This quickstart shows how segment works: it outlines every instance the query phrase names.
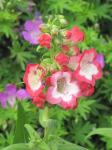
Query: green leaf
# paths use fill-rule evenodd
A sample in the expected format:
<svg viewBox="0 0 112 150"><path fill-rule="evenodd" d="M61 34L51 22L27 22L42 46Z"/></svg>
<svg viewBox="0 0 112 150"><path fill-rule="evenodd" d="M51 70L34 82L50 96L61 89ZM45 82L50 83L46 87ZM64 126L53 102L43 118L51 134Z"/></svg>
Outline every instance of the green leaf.
<svg viewBox="0 0 112 150"><path fill-rule="evenodd" d="M26 142L26 138L25 135L26 137L26 132L24 126L26 122L25 117L25 112L23 107L21 103L19 102L18 101L18 106L17 119L15 133L14 139L13 143L15 144L16 143L22 143Z"/></svg>
<svg viewBox="0 0 112 150"><path fill-rule="evenodd" d="M86 138L88 138L92 136L93 135L97 134L102 136L107 137L112 139L112 128L98 128L94 130L95 131L90 132Z"/></svg>
<svg viewBox="0 0 112 150"><path fill-rule="evenodd" d="M57 136L57 131L58 133L59 126L57 121L53 119L48 119L47 123L46 124L45 133L45 137L47 140L51 140L52 138Z"/></svg>
<svg viewBox="0 0 112 150"><path fill-rule="evenodd" d="M3 150L31 150L28 145L29 144L14 144L12 145L2 149ZM32 150L33 150L33 149L32 148Z"/></svg>
<svg viewBox="0 0 112 150"><path fill-rule="evenodd" d="M79 100L79 104L77 109L76 110L76 114L79 114L82 118L87 119L87 115L90 113L92 105L95 103L95 100L91 100L86 98L82 98Z"/></svg>
<svg viewBox="0 0 112 150"><path fill-rule="evenodd" d="M0 11L0 21L4 21L5 20L13 22L17 19L18 15L19 14L13 13L11 13L7 10L2 10L4 11Z"/></svg>
<svg viewBox="0 0 112 150"><path fill-rule="evenodd" d="M48 120L48 107L44 107L46 108L42 110L39 110L39 121L43 128L44 127L45 129L46 125L46 124Z"/></svg>
<svg viewBox="0 0 112 150"><path fill-rule="evenodd" d="M80 120L77 122L74 121L71 125L71 135L74 135L72 137L75 142L75 143L79 143L79 144L83 145L88 142L90 141L86 140L85 142L85 138L88 134L94 127L94 124L92 124L89 122L85 122L85 125L82 120Z"/></svg>
<svg viewBox="0 0 112 150"><path fill-rule="evenodd" d="M57 140L56 138L57 147L58 145L58 150L87 150L87 149L78 145L74 144L62 139L63 138L58 138Z"/></svg>
<svg viewBox="0 0 112 150"><path fill-rule="evenodd" d="M33 129L31 125L27 124L25 124L25 128L26 128L29 134L30 138L32 141L39 140L40 142L41 139L39 134Z"/></svg>

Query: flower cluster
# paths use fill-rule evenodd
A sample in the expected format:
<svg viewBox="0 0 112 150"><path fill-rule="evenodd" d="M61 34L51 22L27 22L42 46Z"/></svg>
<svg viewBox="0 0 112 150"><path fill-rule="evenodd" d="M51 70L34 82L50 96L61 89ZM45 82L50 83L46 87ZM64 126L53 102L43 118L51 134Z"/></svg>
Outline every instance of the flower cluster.
<svg viewBox="0 0 112 150"><path fill-rule="evenodd" d="M16 86L13 84L7 84L4 91L0 92L0 102L2 107L5 108L7 107L7 103L12 107L13 107L16 101L16 99L20 100L24 100L30 98L30 96L26 90L24 89L19 89L17 90Z"/></svg>
<svg viewBox="0 0 112 150"><path fill-rule="evenodd" d="M57 104L58 105L65 109L73 109L77 107L78 103L78 98L82 96L90 96L94 93L94 89L96 81L102 77L102 69L104 66L104 58L102 54L97 54L96 50L93 48L82 50L79 49L78 45L84 40L85 36L84 32L78 27L76 26L69 30L66 30L64 27L66 26L67 22L64 18L64 17L59 15L59 16L52 21L50 21L54 18L51 17L47 24L42 24L40 28L41 32L41 33L37 38L38 43L40 46L40 48L44 48L48 49L51 57L49 59L51 60L51 64L50 64L46 62L46 66L42 66L39 64L29 64L27 65L23 80L26 85L26 88L33 100L32 102L38 107L41 108L44 106L45 102L47 102L53 105ZM53 68L49 66L53 64ZM48 66L50 67L45 67Z"/></svg>

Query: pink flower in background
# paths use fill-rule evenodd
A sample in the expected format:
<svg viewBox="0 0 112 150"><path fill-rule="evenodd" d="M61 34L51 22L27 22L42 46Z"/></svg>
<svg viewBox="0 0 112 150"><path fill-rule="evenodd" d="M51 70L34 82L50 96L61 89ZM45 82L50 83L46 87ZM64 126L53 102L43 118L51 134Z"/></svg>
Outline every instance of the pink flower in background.
<svg viewBox="0 0 112 150"><path fill-rule="evenodd" d="M72 81L71 79L72 77L70 72L64 72L61 71L57 72L51 76L51 82L52 86L49 87L46 95L46 99L49 103L53 104L57 104L66 109L75 108L77 107L77 97L79 96L80 90L78 85L76 81Z"/></svg>
<svg viewBox="0 0 112 150"><path fill-rule="evenodd" d="M102 72L101 67L97 61L96 60L97 53L96 52L92 47L90 50L87 50L83 51L79 64L78 68L75 73L76 74L76 78L80 81L83 81L89 83L93 85L95 85L95 80L100 79L102 76Z"/></svg>
<svg viewBox="0 0 112 150"><path fill-rule="evenodd" d="M22 36L23 34L24 39L32 44L37 45L38 44L39 36L41 33L40 28L39 30L39 26L42 24L42 20L40 19L36 20L27 20L24 25L24 31L22 31Z"/></svg>

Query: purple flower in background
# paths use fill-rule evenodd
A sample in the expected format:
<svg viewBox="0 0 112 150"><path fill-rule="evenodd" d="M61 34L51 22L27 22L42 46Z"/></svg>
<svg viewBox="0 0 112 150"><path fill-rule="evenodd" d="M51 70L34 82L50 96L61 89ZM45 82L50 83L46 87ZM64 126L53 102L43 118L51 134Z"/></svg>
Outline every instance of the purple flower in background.
<svg viewBox="0 0 112 150"><path fill-rule="evenodd" d="M0 102L2 107L5 108L6 108L7 104L7 94L4 92L0 92Z"/></svg>
<svg viewBox="0 0 112 150"><path fill-rule="evenodd" d="M32 12L33 8L34 5L35 7L35 3L31 0L29 2L28 11L31 12Z"/></svg>
<svg viewBox="0 0 112 150"><path fill-rule="evenodd" d="M2 107L5 108L7 107L7 103L9 103L10 106L13 107L15 103L17 98L20 100L24 100L30 98L31 98L25 89L21 89L17 90L16 86L13 84L7 84L5 90L2 92L0 92L0 102Z"/></svg>
<svg viewBox="0 0 112 150"><path fill-rule="evenodd" d="M40 24L42 24L42 20L40 19L36 20L27 20L24 25L25 31L22 32L22 34L25 40L30 42L30 43L35 45L38 44L38 39L41 32L39 28Z"/></svg>
<svg viewBox="0 0 112 150"><path fill-rule="evenodd" d="M16 94L17 90L15 85L11 84L8 84L5 89L5 91L7 95L7 100L11 107L13 107L15 103L16 99Z"/></svg>
<svg viewBox="0 0 112 150"><path fill-rule="evenodd" d="M24 89L19 89L16 94L17 98L20 100L24 100L30 98L31 98L27 91Z"/></svg>
<svg viewBox="0 0 112 150"><path fill-rule="evenodd" d="M101 66L103 69L105 65L104 60L104 55L102 54L98 54L96 60Z"/></svg>

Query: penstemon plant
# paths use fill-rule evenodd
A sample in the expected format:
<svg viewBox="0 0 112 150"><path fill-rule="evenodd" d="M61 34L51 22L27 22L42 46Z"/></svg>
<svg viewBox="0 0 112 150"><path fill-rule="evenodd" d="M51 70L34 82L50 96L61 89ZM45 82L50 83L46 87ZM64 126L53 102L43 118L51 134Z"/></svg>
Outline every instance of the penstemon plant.
<svg viewBox="0 0 112 150"><path fill-rule="evenodd" d="M75 109L78 105L78 98L85 96L89 96L93 94L96 81L102 77L102 69L104 65L103 58L102 54L97 54L96 50L93 47L88 50L83 50L81 54L78 45L84 40L85 36L83 32L78 28L80 27L75 26L71 29L67 30L66 28L67 22L63 16L59 15L54 17L50 16L47 24L38 24L41 22L31 21L26 21L25 26L31 30L23 33L25 38L25 34L31 35L27 40L32 43L33 40L35 40L35 35L38 35L33 31L37 23L40 27L39 35L36 41L39 45L37 50L45 48L47 52L45 52L48 58L43 59L42 57L40 64L28 64L23 79L27 90L33 100L32 102L38 107L44 107L47 102L52 105L56 104L65 109Z"/></svg>
<svg viewBox="0 0 112 150"><path fill-rule="evenodd" d="M56 135L56 130L58 127L57 121L49 118L49 107L56 105L66 110L73 109L75 110L78 106L78 98L85 96L91 96L94 92L96 81L102 77L102 70L104 66L104 59L102 54L98 54L94 48L86 49L82 50L79 48L81 43L85 40L85 36L84 32L77 26L73 26L71 29L67 29L68 22L66 20L63 15L56 15L54 16L49 16L47 23L43 23L42 19L38 16L38 20L29 20L25 22L24 26L24 30L22 33L24 39L30 43L36 46L37 45L36 51L44 51L44 53L40 59L40 63L34 64L31 63L27 64L23 79L26 86L27 93L32 100L32 102L39 110L39 120L41 125L44 129L44 135L42 136L33 129L30 125L25 123L25 112L22 106L22 102L18 102L18 116L15 133L14 140L14 144L2 150L64 150L86 150L86 148L77 145L69 142Z"/></svg>

